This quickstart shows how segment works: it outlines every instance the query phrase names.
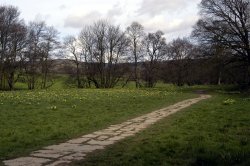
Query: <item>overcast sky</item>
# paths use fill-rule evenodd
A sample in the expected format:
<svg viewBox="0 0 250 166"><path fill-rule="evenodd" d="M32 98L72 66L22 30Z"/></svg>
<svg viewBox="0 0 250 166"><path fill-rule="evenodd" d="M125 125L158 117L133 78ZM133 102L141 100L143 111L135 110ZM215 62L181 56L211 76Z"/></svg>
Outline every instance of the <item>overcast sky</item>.
<svg viewBox="0 0 250 166"><path fill-rule="evenodd" d="M16 6L20 9L22 18L27 22L35 20L45 20L48 25L52 25L60 31L60 36L63 37L69 35L74 35L78 34L84 25L88 25L100 19L106 19L112 23L116 24L120 24L122 28L124 28L131 24L133 21L137 21L142 24L147 32L153 32L161 29L166 35L165 35L168 41L178 37L189 36L193 26L199 18L198 13L198 5L201 0L0 0L0 4L8 5L10 4Z"/></svg>

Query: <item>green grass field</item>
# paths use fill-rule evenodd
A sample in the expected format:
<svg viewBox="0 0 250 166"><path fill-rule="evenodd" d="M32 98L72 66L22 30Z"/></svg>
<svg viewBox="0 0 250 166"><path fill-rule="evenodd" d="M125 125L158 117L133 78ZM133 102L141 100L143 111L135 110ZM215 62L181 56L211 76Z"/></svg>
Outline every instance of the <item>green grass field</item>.
<svg viewBox="0 0 250 166"><path fill-rule="evenodd" d="M79 166L85 165L112 166L110 165L119 166L128 165L132 166L171 165L226 165L250 165L250 98L244 97L237 95L213 94L213 98L202 102L188 108L186 110L173 115L165 119L134 137L131 137L120 142L110 147L103 151L99 151L88 156L87 156L85 161L79 162L72 164Z"/></svg>
<svg viewBox="0 0 250 166"><path fill-rule="evenodd" d="M188 98L193 98L199 95L192 92L203 88L214 96L210 100L204 101L165 119L134 137L128 138L114 145L103 151L98 151L88 156L87 160L75 163L72 165L245 165L250 165L250 98L239 94L226 94L222 87L212 86L199 86L178 88L174 86L170 85L159 84L157 88L134 90L130 84L126 89L117 88L108 90L96 89L87 89L61 88L62 83L58 83L56 86L46 90L40 90L30 91L24 90L9 92L0 92L0 165L3 160L27 155L31 152L45 146L66 141L66 140L107 127L112 124L120 123L126 120L158 109Z"/></svg>
<svg viewBox="0 0 250 166"><path fill-rule="evenodd" d="M64 141L68 139L101 129L113 124L119 123L126 120L154 110L174 103L181 100L197 96L193 94L178 92L173 88L148 90L122 89L104 90L88 89L84 90L72 89L45 90L27 91L0 92L0 115L1 119L0 124L0 160L26 155L30 152L44 146Z"/></svg>

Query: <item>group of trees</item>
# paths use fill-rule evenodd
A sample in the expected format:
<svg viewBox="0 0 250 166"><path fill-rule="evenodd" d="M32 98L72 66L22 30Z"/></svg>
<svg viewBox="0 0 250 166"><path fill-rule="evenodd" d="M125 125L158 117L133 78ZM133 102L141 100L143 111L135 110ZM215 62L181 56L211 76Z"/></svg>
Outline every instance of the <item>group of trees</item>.
<svg viewBox="0 0 250 166"><path fill-rule="evenodd" d="M32 22L26 25L23 20L19 18L20 13L17 8L10 6L0 6L0 89L13 89L16 81L22 81L27 83L29 89L34 89L38 87L45 88L49 87L53 82L50 69L57 54L65 57L73 62L72 70L71 74L75 80L77 87L82 88L89 87L93 85L97 88L113 88L117 83L122 82L124 87L129 81L134 81L137 88L144 86L149 87L154 87L158 80L169 83L173 83L179 86L186 84L207 84L236 83L245 87L250 87L250 4L249 0L203 0L200 4L200 19L194 27L191 38L179 38L167 43L163 31L157 31L153 33L146 33L142 25L137 22L134 22L124 30L117 26L103 20L98 21L88 26L83 27L78 36L67 36L60 45L56 28L48 26L43 22Z"/></svg>
<svg viewBox="0 0 250 166"><path fill-rule="evenodd" d="M127 47L129 42L125 35L118 26L111 25L105 21L99 21L93 25L84 27L80 34L78 38L71 36L65 38L64 42L64 46L66 49L68 55L73 55L73 58L76 65L76 73L77 83L78 87L88 87L92 83L98 88L113 88L123 75L122 67L118 64L123 62L123 58L127 55Z"/></svg>
<svg viewBox="0 0 250 166"><path fill-rule="evenodd" d="M6 83L9 87L11 89L13 88L15 71L18 66L16 62L18 61L18 57L21 57L20 53L22 49L24 44L23 41L25 37L26 32L26 28L22 20L19 19L19 12L13 7L9 7L1 6L0 9L0 47L0 87L2 90Z"/></svg>
<svg viewBox="0 0 250 166"><path fill-rule="evenodd" d="M58 44L57 37L58 33L55 28L47 26L44 22L30 22L27 26L22 19L19 18L20 14L19 10L15 7L11 6L0 6L0 89L8 89L12 90L16 81L19 80L25 80L27 83L29 89L35 89L37 86L41 86L41 88L46 88L49 84L49 67L50 63L49 59L53 54L54 50L57 49ZM39 85L37 83L38 75L41 80Z"/></svg>
<svg viewBox="0 0 250 166"><path fill-rule="evenodd" d="M213 57L219 61L218 70L221 72L224 67L230 65L232 70L238 70L237 74L243 75L240 77L242 78L235 80L244 87L249 87L250 83L250 0L202 0L200 7L201 18L196 25L193 32L193 36L197 38L200 44L206 46L208 50L213 53Z"/></svg>
<svg viewBox="0 0 250 166"><path fill-rule="evenodd" d="M91 26L83 28L78 38L74 39L81 44L78 44L81 54L84 58L77 59L85 59L82 70L77 73L84 73L84 82L94 82L97 87L113 87L125 74L126 78L125 83L131 80L135 81L136 87L146 86L147 87L154 87L157 81L160 80L170 83L174 83L180 86L187 84L208 84L235 83L245 88L250 87L250 43L249 39L250 23L250 4L249 0L203 0L200 4L200 12L201 18L194 27L191 38L192 38L192 43L188 38L176 39L167 44L163 32L159 31L146 34L142 25L136 22L132 23L123 33L119 27L111 25L104 21L100 21ZM117 44L122 41L120 46L121 52L115 52ZM116 58L112 57L117 54Z"/></svg>
<svg viewBox="0 0 250 166"><path fill-rule="evenodd" d="M163 32L159 31L146 34L144 31L143 26L136 22L132 23L127 29L126 31L122 31L120 27L111 24L106 21L101 20L89 26L84 27L78 37L69 36L64 39L64 48L66 48L66 55L71 55L76 66L76 71L75 73L78 87L88 87L92 82L96 88L112 88L120 81L126 77L126 83L130 80L134 80L137 87L143 86L140 80L143 79L140 75L144 72L144 86L153 87L157 80L155 76L157 72L159 62L163 60L167 50L167 46L165 38L163 36Z"/></svg>

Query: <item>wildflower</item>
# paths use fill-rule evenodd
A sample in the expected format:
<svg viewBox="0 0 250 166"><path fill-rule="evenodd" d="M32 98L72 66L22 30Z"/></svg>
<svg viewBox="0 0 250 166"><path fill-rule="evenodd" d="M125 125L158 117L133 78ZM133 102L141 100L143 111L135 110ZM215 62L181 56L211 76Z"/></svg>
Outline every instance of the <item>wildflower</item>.
<svg viewBox="0 0 250 166"><path fill-rule="evenodd" d="M50 109L52 110L56 110L57 108L57 106L51 106Z"/></svg>
<svg viewBox="0 0 250 166"><path fill-rule="evenodd" d="M222 102L224 103L222 104L227 105L231 105L235 103L236 101L233 99L228 99Z"/></svg>

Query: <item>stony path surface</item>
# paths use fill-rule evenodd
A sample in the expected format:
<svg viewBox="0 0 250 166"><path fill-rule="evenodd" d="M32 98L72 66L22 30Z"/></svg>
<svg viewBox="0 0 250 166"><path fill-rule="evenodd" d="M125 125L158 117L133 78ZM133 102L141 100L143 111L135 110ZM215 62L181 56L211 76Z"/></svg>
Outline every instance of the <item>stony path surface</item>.
<svg viewBox="0 0 250 166"><path fill-rule="evenodd" d="M83 160L86 154L90 153L96 150L104 149L105 147L114 143L127 137L132 136L163 118L166 117L202 100L206 99L210 97L209 95L202 95L198 98L190 99L177 103L166 108L161 109L144 115L127 121L123 123L115 125L111 125L109 128L105 129L83 136L79 138L73 139L61 144L49 146L37 151L32 152L29 156L25 157L21 157L16 159L8 160L4 161L4 164L8 166L54 166L67 165L73 161L78 160Z"/></svg>

